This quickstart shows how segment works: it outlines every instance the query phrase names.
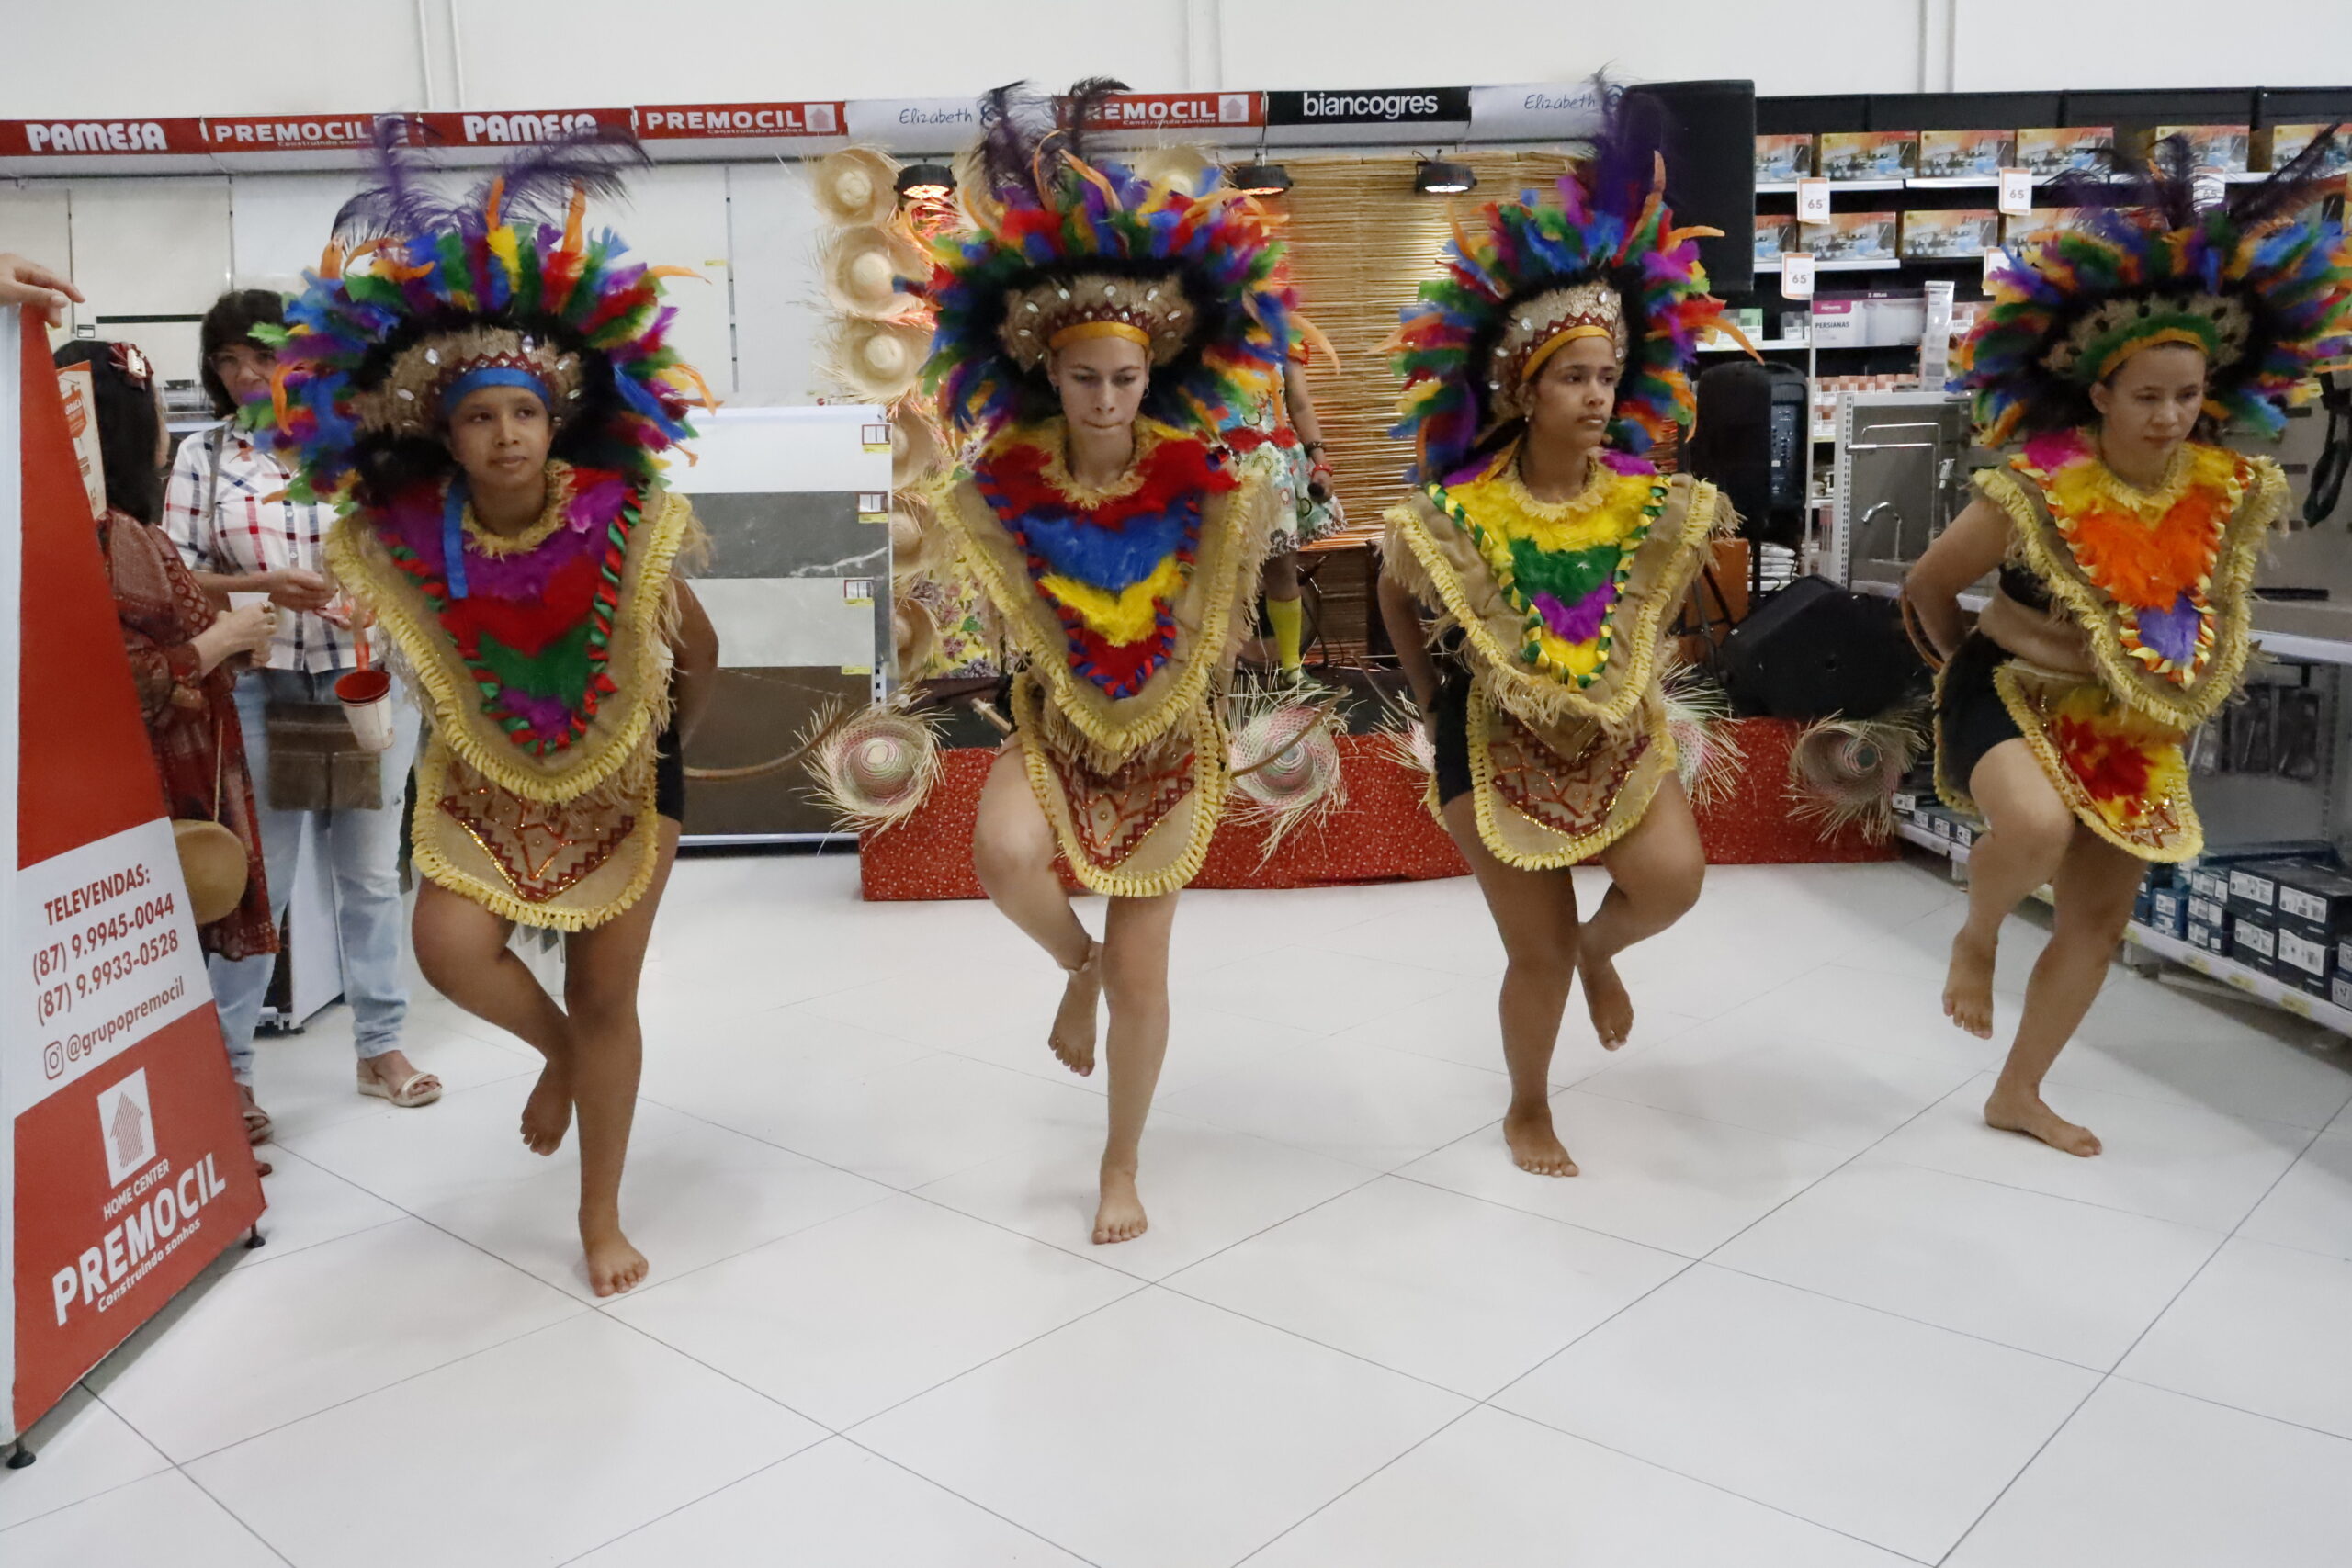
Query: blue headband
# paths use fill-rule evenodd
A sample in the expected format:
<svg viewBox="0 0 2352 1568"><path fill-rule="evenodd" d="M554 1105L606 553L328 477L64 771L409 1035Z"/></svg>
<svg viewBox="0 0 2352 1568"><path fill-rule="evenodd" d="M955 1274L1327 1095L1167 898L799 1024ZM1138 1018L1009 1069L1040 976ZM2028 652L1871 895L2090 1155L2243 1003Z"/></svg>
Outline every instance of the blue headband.
<svg viewBox="0 0 2352 1568"><path fill-rule="evenodd" d="M545 382L535 373L519 367L504 366L485 366L466 372L452 380L442 394L441 408L444 418L447 416L466 396L485 387L501 386L517 387L533 392L552 413L553 400Z"/></svg>

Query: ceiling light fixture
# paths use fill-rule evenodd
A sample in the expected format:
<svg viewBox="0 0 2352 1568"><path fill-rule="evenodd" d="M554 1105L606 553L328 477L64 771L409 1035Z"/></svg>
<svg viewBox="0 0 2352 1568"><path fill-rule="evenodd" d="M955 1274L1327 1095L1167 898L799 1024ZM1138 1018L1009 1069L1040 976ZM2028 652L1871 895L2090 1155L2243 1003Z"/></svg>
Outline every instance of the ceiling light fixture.
<svg viewBox="0 0 2352 1568"><path fill-rule="evenodd" d="M1423 159L1418 164L1415 186L1417 190L1424 194L1451 195L1465 193L1475 188L1477 183L1475 172L1467 164L1438 159Z"/></svg>
<svg viewBox="0 0 2352 1568"><path fill-rule="evenodd" d="M919 200L943 199L953 194L956 183L953 170L948 165L933 163L918 163L906 165L897 175L896 189L900 197Z"/></svg>
<svg viewBox="0 0 2352 1568"><path fill-rule="evenodd" d="M1253 162L1234 167L1229 174L1230 182L1243 193L1254 197L1271 197L1283 195L1293 188L1295 182L1282 164Z"/></svg>

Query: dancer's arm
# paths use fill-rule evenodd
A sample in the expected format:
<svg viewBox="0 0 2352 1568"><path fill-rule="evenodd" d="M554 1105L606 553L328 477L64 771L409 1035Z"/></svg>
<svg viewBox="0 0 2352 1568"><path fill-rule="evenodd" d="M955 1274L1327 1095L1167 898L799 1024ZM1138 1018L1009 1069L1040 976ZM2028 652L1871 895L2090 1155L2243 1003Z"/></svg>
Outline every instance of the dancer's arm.
<svg viewBox="0 0 2352 1568"><path fill-rule="evenodd" d="M1378 580L1377 593L1383 620L1417 702L1425 715L1431 710L1438 684L1437 670L1428 649L1419 606L1411 592L1394 578L1384 572Z"/></svg>
<svg viewBox="0 0 2352 1568"><path fill-rule="evenodd" d="M2007 547L2008 521L1993 502L1981 498L1973 501L1933 543L1907 573L1903 589L1922 629L1941 657L1949 658L1965 638L1967 627L1959 595L2001 564Z"/></svg>
<svg viewBox="0 0 2352 1568"><path fill-rule="evenodd" d="M673 591L677 596L679 614L673 643L677 721L682 739L690 739L715 691L719 649L717 631L697 597L684 581L673 580Z"/></svg>

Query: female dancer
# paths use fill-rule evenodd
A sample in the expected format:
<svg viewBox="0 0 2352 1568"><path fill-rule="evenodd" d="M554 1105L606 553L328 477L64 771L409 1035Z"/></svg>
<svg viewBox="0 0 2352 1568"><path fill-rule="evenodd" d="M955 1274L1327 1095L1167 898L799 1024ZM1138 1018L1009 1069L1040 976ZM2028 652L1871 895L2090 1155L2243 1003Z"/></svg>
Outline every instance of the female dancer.
<svg viewBox="0 0 2352 1568"><path fill-rule="evenodd" d="M423 203L389 152L385 186L347 207L338 232L366 239L347 260L332 248L309 291L288 310L275 390L275 435L298 459L297 498L334 500L341 513L326 554L337 580L384 625L427 700L431 733L418 763L413 858L423 875L413 944L426 978L458 1005L520 1037L548 1058L521 1119L524 1141L537 1153L553 1153L578 1107L582 1153L580 1231L590 1283L600 1296L633 1288L649 1267L620 1228L617 1201L641 1058L636 993L650 931L679 835L684 787L679 741L706 701L717 639L674 567L699 533L688 503L659 483L654 457L684 437L686 370L666 348L660 272L624 263L616 238L582 234L586 191L616 189L607 162L540 148L455 214ZM506 945L517 922L570 932L560 1006Z"/></svg>
<svg viewBox="0 0 2352 1568"><path fill-rule="evenodd" d="M2084 1157L2101 1150L2095 1134L2055 1114L2040 1097L2042 1079L2096 998L2148 863L2192 859L2203 844L2188 786L2184 741L2238 690L2248 651L2252 581L2263 539L2287 498L2278 466L2211 444L2214 426L2232 422L2275 434L2281 403L2317 363L2344 352L2352 312L2352 273L2333 259L2343 236L2334 225L2289 216L2309 197L2302 160L2216 211L2195 210L2186 149L2159 150L2163 165L2132 188L2137 206L2096 212L2085 231L2041 234L2015 253L1972 340L1964 384L1975 389L1984 446L2025 438L2007 465L1975 476L1979 493L1908 574L1905 600L1943 665L1936 695L1938 792L1951 807L1982 812L1989 827L1972 850L1968 919L1953 943L1943 1006L1958 1026L1990 1039L1996 936L2010 909L2046 882L2056 895L2052 938L2030 975L2019 1029L1984 1111L1987 1122ZM1959 593L1997 570L1998 586L1972 632Z"/></svg>
<svg viewBox="0 0 2352 1568"><path fill-rule="evenodd" d="M1097 1004L1108 993L1109 1118L1093 1241L1132 1240L1148 1224L1136 1187L1140 1139L1167 1043L1167 955L1177 893L1200 867L1227 795L1227 739L1217 705L1238 649L1269 530L1271 485L1259 458L1243 465L1212 440L1218 412L1278 373L1286 328L1272 238L1250 201L1228 190L1193 196L1085 157L1080 134L1100 83L1076 88L1065 129L1032 135L1006 88L990 95L984 141L963 186L976 231L944 243L933 292L939 310L929 375L957 424L987 434L936 510L1001 618L1020 664L1008 694L1016 727L985 784L975 836L976 868L991 899L1070 976L1049 1039L1057 1056L1081 1076L1093 1070ZM1056 874L1057 850L1082 884L1110 897L1102 941L1090 939Z"/></svg>
<svg viewBox="0 0 2352 1568"><path fill-rule="evenodd" d="M1571 984L1580 978L1600 1043L1613 1050L1629 1036L1634 1011L1611 962L1620 951L1668 927L1696 902L1705 865L1698 831L1678 774L1660 689L1661 631L1689 588L1713 532L1732 521L1713 486L1662 472L1641 454L1692 417L1688 371L1697 332L1718 318L1691 241L1713 231L1674 229L1662 199L1662 165L1614 107L1593 162L1559 181L1558 204L1489 205L1448 247L1446 272L1406 314L1396 344L1407 387L1397 434L1415 438L1418 492L1389 513L1381 608L1436 745L1432 803L1476 875L1507 951L1499 1009L1512 1099L1503 1129L1514 1162L1537 1175L1577 1174L1551 1122L1547 1071ZM1612 883L1594 918L1580 924L1568 867L1598 857ZM1421 606L1442 612L1444 633L1432 653Z"/></svg>

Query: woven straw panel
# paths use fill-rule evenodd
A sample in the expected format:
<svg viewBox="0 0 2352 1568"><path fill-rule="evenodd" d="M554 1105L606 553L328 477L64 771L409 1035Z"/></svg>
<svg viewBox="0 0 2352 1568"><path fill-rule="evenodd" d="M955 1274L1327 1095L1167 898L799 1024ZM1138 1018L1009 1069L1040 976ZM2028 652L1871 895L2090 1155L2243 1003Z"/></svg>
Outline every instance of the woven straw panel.
<svg viewBox="0 0 2352 1568"><path fill-rule="evenodd" d="M1413 188L1417 160L1409 154L1283 157L1295 186L1268 206L1285 219L1292 275L1305 314L1330 339L1342 368L1335 377L1326 366L1310 367L1309 382L1339 493L1353 531L1371 528L1401 494L1409 448L1388 435L1400 387L1383 347L1423 280L1435 276L1454 212L1466 219L1487 201L1515 200L1525 188L1549 189L1567 166L1566 156L1556 152L1498 152L1448 154L1473 168L1480 182L1476 191L1450 197L1423 195Z"/></svg>

